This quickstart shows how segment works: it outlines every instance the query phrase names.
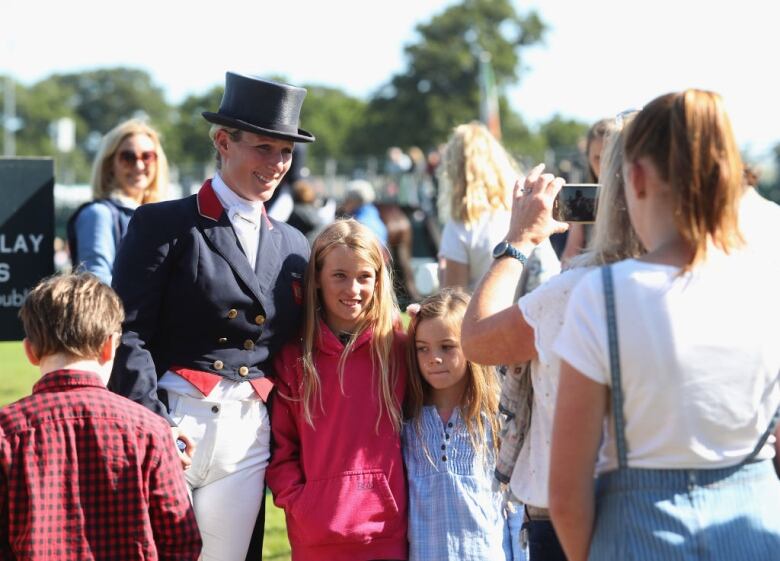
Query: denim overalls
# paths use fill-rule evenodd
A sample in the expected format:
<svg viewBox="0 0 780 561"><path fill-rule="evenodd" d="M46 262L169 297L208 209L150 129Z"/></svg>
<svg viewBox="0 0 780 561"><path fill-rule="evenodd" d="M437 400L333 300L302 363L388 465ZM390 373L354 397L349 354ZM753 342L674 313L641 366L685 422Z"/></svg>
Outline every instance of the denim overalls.
<svg viewBox="0 0 780 561"><path fill-rule="evenodd" d="M715 469L641 469L628 467L614 301L611 269L607 266L602 268L602 274L606 304L611 377L611 396L614 415L618 469L599 476L596 485L596 514L589 559L597 561L616 560L691 561L712 560L737 561L780 560L780 485L771 462L754 460L774 428L780 409L751 454L737 466Z"/></svg>

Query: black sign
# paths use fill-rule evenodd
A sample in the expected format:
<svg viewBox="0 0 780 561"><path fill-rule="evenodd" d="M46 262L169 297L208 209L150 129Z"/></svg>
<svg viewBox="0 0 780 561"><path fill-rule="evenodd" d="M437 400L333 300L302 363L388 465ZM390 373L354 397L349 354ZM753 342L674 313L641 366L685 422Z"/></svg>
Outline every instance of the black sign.
<svg viewBox="0 0 780 561"><path fill-rule="evenodd" d="M18 311L30 289L42 279L54 273L54 189L53 160L46 158L0 158L0 341L21 340L24 336L22 325L18 318Z"/></svg>

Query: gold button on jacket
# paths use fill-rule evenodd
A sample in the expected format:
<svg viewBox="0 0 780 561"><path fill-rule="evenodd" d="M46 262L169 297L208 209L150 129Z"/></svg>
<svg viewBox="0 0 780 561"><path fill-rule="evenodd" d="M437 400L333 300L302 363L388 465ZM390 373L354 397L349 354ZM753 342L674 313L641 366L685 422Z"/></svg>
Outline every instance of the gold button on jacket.
<svg viewBox="0 0 780 561"><path fill-rule="evenodd" d="M230 309L227 313L228 320L229 319L234 319L237 317L238 313L239 312L235 309Z"/></svg>
<svg viewBox="0 0 780 561"><path fill-rule="evenodd" d="M213 364L213 368L216 370L221 370L224 366L223 362L220 360L216 360Z"/></svg>
<svg viewBox="0 0 780 561"><path fill-rule="evenodd" d="M239 375L243 377L244 377L248 376L249 372L249 368L245 366L241 366L238 371Z"/></svg>
<svg viewBox="0 0 780 561"><path fill-rule="evenodd" d="M243 345L246 350L251 350L255 347L255 343L251 340L245 340Z"/></svg>
<svg viewBox="0 0 780 561"><path fill-rule="evenodd" d="M265 316L261 314L260 314L255 317L255 322L257 325L261 325L265 323Z"/></svg>

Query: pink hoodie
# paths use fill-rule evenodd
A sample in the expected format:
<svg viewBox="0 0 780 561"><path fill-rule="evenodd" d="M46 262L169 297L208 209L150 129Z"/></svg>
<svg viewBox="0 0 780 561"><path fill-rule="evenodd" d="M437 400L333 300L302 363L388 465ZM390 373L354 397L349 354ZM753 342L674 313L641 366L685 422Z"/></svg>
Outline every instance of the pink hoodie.
<svg viewBox="0 0 780 561"><path fill-rule="evenodd" d="M361 333L345 364L343 394L339 386L338 361L344 346L325 324L321 321L319 343L313 359L321 380L322 410L316 397L312 402L313 428L304 421L301 399L301 341L286 345L276 357L277 391L272 409L273 456L266 473L266 480L274 495L274 503L285 510L288 535L292 550L292 561L355 561L379 559L407 560L407 493L399 433L395 431L387 415L382 414L377 433L376 424L379 412L379 401L370 353L371 329ZM402 404L406 378L405 353L405 334L396 332L393 356L399 368L399 381L394 389L397 402Z"/></svg>

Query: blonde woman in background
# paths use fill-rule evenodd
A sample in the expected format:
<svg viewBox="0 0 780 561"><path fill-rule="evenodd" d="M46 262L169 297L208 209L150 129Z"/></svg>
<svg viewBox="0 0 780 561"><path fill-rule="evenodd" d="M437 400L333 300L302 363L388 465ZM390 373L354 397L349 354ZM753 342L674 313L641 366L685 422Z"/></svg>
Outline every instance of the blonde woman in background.
<svg viewBox="0 0 780 561"><path fill-rule="evenodd" d="M107 284L111 284L113 266L117 249L135 210L139 205L162 200L168 187L168 165L157 132L141 120L133 119L121 123L105 135L94 160L92 176L93 201L79 208L69 221L69 244L74 268L80 265Z"/></svg>
<svg viewBox="0 0 780 561"><path fill-rule="evenodd" d="M440 198L442 209L441 216L449 217L444 226L438 255L439 261L441 287L459 286L471 292L491 265L493 248L502 241L509 228L512 190L516 180L522 175L518 165L483 124L475 122L457 126L443 151L444 185ZM559 273L560 265L549 241L545 239L534 252L534 260L541 276L550 276Z"/></svg>

